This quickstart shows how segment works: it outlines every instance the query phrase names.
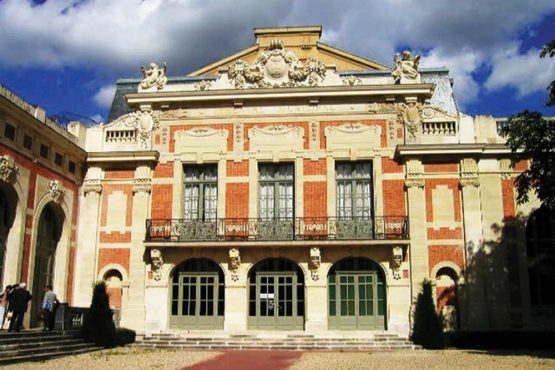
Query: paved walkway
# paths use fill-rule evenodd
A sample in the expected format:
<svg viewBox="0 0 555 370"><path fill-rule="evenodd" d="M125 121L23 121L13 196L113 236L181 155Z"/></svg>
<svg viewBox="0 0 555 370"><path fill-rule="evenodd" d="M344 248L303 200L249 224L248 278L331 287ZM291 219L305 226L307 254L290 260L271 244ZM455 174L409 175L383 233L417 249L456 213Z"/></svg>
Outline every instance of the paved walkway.
<svg viewBox="0 0 555 370"><path fill-rule="evenodd" d="M183 370L214 370L218 369L235 370L284 370L289 368L293 363L299 359L302 354L302 351L253 351L244 350L240 351L228 351L221 355L207 361L182 369Z"/></svg>

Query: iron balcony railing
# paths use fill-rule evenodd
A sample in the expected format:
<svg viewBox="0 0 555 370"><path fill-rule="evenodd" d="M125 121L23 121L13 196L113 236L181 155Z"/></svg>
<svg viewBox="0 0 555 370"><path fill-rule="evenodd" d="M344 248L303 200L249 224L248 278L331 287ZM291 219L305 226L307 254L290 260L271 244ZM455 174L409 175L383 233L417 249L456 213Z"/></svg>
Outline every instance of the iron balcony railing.
<svg viewBox="0 0 555 370"><path fill-rule="evenodd" d="M146 242L153 242L220 241L270 241L277 240L281 241L290 240L373 240L408 239L409 235L406 216L382 216L370 218L355 218L309 217L289 219L274 219L270 220L247 218L226 218L203 221L182 219L147 219L146 224Z"/></svg>

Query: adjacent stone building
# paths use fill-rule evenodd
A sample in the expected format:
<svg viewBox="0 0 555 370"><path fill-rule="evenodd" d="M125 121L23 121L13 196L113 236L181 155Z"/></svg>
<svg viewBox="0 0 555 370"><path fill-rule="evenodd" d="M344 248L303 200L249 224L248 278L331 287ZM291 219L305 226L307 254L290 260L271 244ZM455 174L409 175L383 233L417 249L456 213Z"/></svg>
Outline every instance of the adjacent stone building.
<svg viewBox="0 0 555 370"><path fill-rule="evenodd" d="M531 329L552 327L554 315L553 230L555 217L535 199L520 207L515 202L514 177L528 166L527 162L510 167L510 151L496 132L503 120L465 115L457 109L447 68L419 69L419 57L406 52L393 58L393 68L320 43L321 27L255 29L255 45L183 77L169 77L167 67L155 64L142 68L144 79L119 81L108 123L87 128L75 122L65 132L50 122L38 108L31 107L6 91L0 96L2 244L4 284L23 279L37 292L46 281L53 281L60 298L75 308L89 306L93 281L106 280L122 325L147 333L177 329L241 332L252 330L296 330L310 332L337 330L384 330L409 334L412 304L423 278L435 281L438 310L445 318L446 329L480 330L497 329Z"/></svg>

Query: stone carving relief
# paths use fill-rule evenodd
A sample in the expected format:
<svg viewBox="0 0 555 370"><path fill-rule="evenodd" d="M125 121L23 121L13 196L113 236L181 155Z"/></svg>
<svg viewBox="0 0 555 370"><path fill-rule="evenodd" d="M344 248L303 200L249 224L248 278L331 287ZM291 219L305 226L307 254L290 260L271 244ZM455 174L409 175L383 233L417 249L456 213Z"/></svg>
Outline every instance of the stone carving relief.
<svg viewBox="0 0 555 370"><path fill-rule="evenodd" d="M256 127L249 130L250 150L263 150L268 149L279 150L302 150L304 143L304 129L300 127L291 127L277 124L268 126Z"/></svg>
<svg viewBox="0 0 555 370"><path fill-rule="evenodd" d="M391 76L393 77L396 84L411 83L420 83L420 74L418 70L419 68L420 56L416 55L413 59L410 51L404 51L401 58L401 55L397 53L394 57L394 67Z"/></svg>
<svg viewBox="0 0 555 370"><path fill-rule="evenodd" d="M56 203L57 201L58 203L62 201L65 193L65 190L62 185L58 180L52 180L47 184L48 193Z"/></svg>
<svg viewBox="0 0 555 370"><path fill-rule="evenodd" d="M417 137L421 136L422 128L422 120L420 116L420 110L421 106L420 103L411 102L406 104L403 110L399 113L401 121L404 125L406 132L407 141L411 143L415 142Z"/></svg>
<svg viewBox="0 0 555 370"><path fill-rule="evenodd" d="M310 256L309 269L311 273L311 278L315 281L319 280L319 271L321 263L321 256L320 249L315 247L310 249Z"/></svg>
<svg viewBox="0 0 555 370"><path fill-rule="evenodd" d="M356 149L360 149L377 148L381 147L381 127L376 125L368 125L360 123L350 123L342 125L326 127L325 132L327 149L343 149L347 148Z"/></svg>
<svg viewBox="0 0 555 370"><path fill-rule="evenodd" d="M253 88L266 88L285 87L308 86L316 86L324 79L326 72L326 68L324 63L315 59L309 59L306 63L301 63L296 55L288 49L285 49L281 40L272 40L267 50L260 54L256 61L250 65L242 60L238 60L229 67L228 73L228 77L236 89Z"/></svg>
<svg viewBox="0 0 555 370"><path fill-rule="evenodd" d="M406 162L406 169L407 169L405 181L405 186L408 188L424 188L425 184L425 181L423 177L423 173L424 171L422 163L418 160L410 160Z"/></svg>
<svg viewBox="0 0 555 370"><path fill-rule="evenodd" d="M102 191L102 187L101 180L99 179L88 179L83 182L83 193L86 197L89 193L93 193L100 194Z"/></svg>
<svg viewBox="0 0 555 370"><path fill-rule="evenodd" d="M197 152L204 152L209 151L218 152L227 150L227 143L229 132L227 129L215 129L208 127L196 127L189 130L176 131L174 135L175 143L175 152L179 153L196 151Z"/></svg>
<svg viewBox="0 0 555 370"><path fill-rule="evenodd" d="M149 149L151 145L151 138L153 130L158 127L159 117L160 112L148 108L141 111L133 112L123 115L105 127L107 133L106 137L108 142L110 138L115 136L109 133L117 133L118 131L125 132L132 131L136 133L136 134L132 136L133 140L138 140L140 149Z"/></svg>
<svg viewBox="0 0 555 370"><path fill-rule="evenodd" d="M209 90L212 84L212 81L210 80L202 80L196 83L195 82L194 89L197 91L202 91Z"/></svg>
<svg viewBox="0 0 555 370"><path fill-rule="evenodd" d="M503 179L509 179L513 171L513 170L510 159L499 159L499 164L501 175Z"/></svg>
<svg viewBox="0 0 555 370"><path fill-rule="evenodd" d="M179 109L164 110L160 112L158 118L161 119L178 119L187 117L187 110L183 108L177 108Z"/></svg>
<svg viewBox="0 0 555 370"><path fill-rule="evenodd" d="M361 78L353 75L349 75L347 76L343 76L342 79L343 84L347 86L357 86L362 85L362 81Z"/></svg>
<svg viewBox="0 0 555 370"><path fill-rule="evenodd" d="M398 246L393 248L392 252L393 252L392 256L391 267L393 271L393 278L397 280L401 279L401 267L403 260L403 248Z"/></svg>
<svg viewBox="0 0 555 370"><path fill-rule="evenodd" d="M480 184L478 174L478 165L475 159L467 158L461 160L460 183L461 187L470 186L478 187Z"/></svg>
<svg viewBox="0 0 555 370"><path fill-rule="evenodd" d="M148 70L145 66L141 66L141 71L144 77L139 86L144 89L148 89L154 86L159 90L163 89L167 82L167 66L165 62L161 69L156 63L150 63Z"/></svg>
<svg viewBox="0 0 555 370"><path fill-rule="evenodd" d="M239 250L235 248L233 248L229 250L229 270L231 274L230 276L233 281L238 281L239 277L239 270L241 263L241 259Z"/></svg>
<svg viewBox="0 0 555 370"><path fill-rule="evenodd" d="M162 273L163 259L161 250L157 249L151 249L150 252L151 265L151 269L153 276L154 280L159 281L160 281L162 277Z"/></svg>
<svg viewBox="0 0 555 370"><path fill-rule="evenodd" d="M243 124L239 123L235 123L234 126L234 140L236 144L239 144L243 142Z"/></svg>
<svg viewBox="0 0 555 370"><path fill-rule="evenodd" d="M407 143L415 143L423 134L424 124L426 124L426 133L440 135L445 134L456 135L456 123L458 117L451 115L439 108L414 101L405 103L400 103L397 118L398 122L405 127L405 134ZM437 127L440 129L435 130Z"/></svg>
<svg viewBox="0 0 555 370"><path fill-rule="evenodd" d="M19 169L15 165L15 161L13 157L6 155L2 155L0 158L0 179L5 182L10 183L14 182L18 174Z"/></svg>
<svg viewBox="0 0 555 370"><path fill-rule="evenodd" d="M152 188L151 181L151 179L147 178L139 178L134 180L133 189L133 193L150 193Z"/></svg>

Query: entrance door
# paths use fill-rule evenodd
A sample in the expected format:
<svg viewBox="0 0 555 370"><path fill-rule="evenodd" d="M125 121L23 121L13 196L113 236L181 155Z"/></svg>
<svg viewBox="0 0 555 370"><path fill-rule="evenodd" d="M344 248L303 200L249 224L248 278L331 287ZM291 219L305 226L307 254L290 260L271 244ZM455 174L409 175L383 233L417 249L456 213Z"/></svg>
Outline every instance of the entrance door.
<svg viewBox="0 0 555 370"><path fill-rule="evenodd" d="M189 271L182 269L176 272L173 279L172 289L170 325L172 328L189 329L219 329L223 328L224 292L224 284L223 277L216 271ZM198 260L191 260L201 266L205 265L210 269L217 269L216 264L210 261ZM189 261L184 266L192 265ZM199 268L194 268L191 270L196 270Z"/></svg>
<svg viewBox="0 0 555 370"><path fill-rule="evenodd" d="M328 277L329 318L328 325L330 329L353 330L381 330L385 329L385 287L378 271L338 271L333 268Z"/></svg>
<svg viewBox="0 0 555 370"><path fill-rule="evenodd" d="M281 260L281 264L269 262L266 266L263 261L261 266L255 266L255 272L249 277L250 281L249 314L248 324L250 329L281 330L302 330L304 325L304 286L303 281L299 281L299 276L292 262ZM272 266L276 267L281 266L282 271L267 271L273 269ZM282 270L295 269L292 271L284 271ZM264 271L256 271L259 268Z"/></svg>

